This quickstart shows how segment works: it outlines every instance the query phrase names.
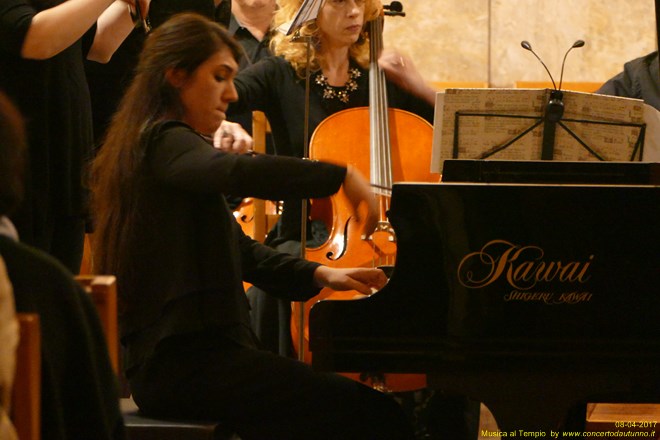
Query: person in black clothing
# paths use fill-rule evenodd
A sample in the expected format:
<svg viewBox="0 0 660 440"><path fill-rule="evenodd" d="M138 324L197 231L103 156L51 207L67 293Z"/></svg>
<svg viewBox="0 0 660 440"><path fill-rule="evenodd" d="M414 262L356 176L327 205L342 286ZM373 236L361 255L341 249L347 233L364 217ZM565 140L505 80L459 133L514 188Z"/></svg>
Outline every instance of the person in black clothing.
<svg viewBox="0 0 660 440"><path fill-rule="evenodd" d="M641 99L650 106L660 110L660 74L658 56L658 50L654 52L627 62L624 65L623 71L614 76L602 85L595 93L609 95Z"/></svg>
<svg viewBox="0 0 660 440"><path fill-rule="evenodd" d="M85 70L90 89L95 143L96 149L101 145L112 117L125 90L132 79L137 60L146 36L147 32L161 24L176 13L187 11L194 12L211 17L215 14L214 0L149 0L148 7L141 10L144 20L148 27L144 27L143 23L137 20L134 28L123 43L108 62L103 64L91 61L86 61Z"/></svg>
<svg viewBox="0 0 660 440"><path fill-rule="evenodd" d="M29 162L24 201L12 217L23 242L37 247L53 255L74 273L78 272L81 263L86 217L86 193L84 183L84 167L90 157L93 141L90 98L83 66L84 57L105 63L134 26L128 7L133 1L93 0L3 0L0 4L0 88L16 103L27 122L29 149ZM88 40L82 37L87 33L91 34ZM86 47L84 41L92 42Z"/></svg>
<svg viewBox="0 0 660 440"><path fill-rule="evenodd" d="M242 285L244 280L290 299L308 299L324 286L368 292L383 286L387 279L379 269L332 269L278 252L245 236L227 206L225 192L263 198L300 197L304 190L325 196L343 187L355 205L368 204L367 230L376 225L376 202L365 179L353 170L331 164L265 155L227 153L212 146L209 139L223 120L229 103L237 98L234 82L241 50L221 26L196 14L178 14L154 30L148 37L133 80L126 93L92 168L93 207L97 222L93 248L100 272L116 274L122 306L120 317L121 339L125 347L125 367L135 402L146 415L188 418L216 419L232 425L242 439L412 439L412 430L399 406L390 397L341 376L314 372L309 365L258 349L259 342L250 328L249 308Z"/></svg>
<svg viewBox="0 0 660 440"><path fill-rule="evenodd" d="M4 94L0 93L0 255L4 260L13 289L16 311L23 313L35 313L39 315L41 335L41 439L48 440L89 439L108 440L120 440L126 437L119 407L119 386L109 358L106 341L96 310L89 296L61 263L46 253L20 242L14 226L8 217L19 205L22 195L26 146L21 115Z"/></svg>
<svg viewBox="0 0 660 440"><path fill-rule="evenodd" d="M149 27L145 29L141 22L136 22L135 28L131 32L109 61L103 64L91 61L86 61L85 66L86 74L90 89L95 142L96 147L100 146L112 117L125 90L132 78L137 60L148 31L160 25L176 13L187 12L195 12L214 19L225 26L229 26L231 0L150 0L147 9L143 8L144 18Z"/></svg>
<svg viewBox="0 0 660 440"><path fill-rule="evenodd" d="M88 60L85 61L85 72L89 86L91 102L95 152L101 144L104 136L121 97L132 77L134 68L146 34L141 26L136 26L115 53L108 63L100 63Z"/></svg>
<svg viewBox="0 0 660 440"><path fill-rule="evenodd" d="M0 438L10 440L18 440L17 434L10 418L12 398L17 356L17 348L19 341L19 323L16 315L12 285L8 277L5 263L0 253ZM20 159L20 154L15 154L24 147L20 128L21 124L20 115L0 91L0 212L5 210L17 200L22 187L17 185L21 180L20 170L21 166L15 161ZM0 216L0 235L4 229L10 229L8 221Z"/></svg>
<svg viewBox="0 0 660 440"><path fill-rule="evenodd" d="M227 27L229 32L242 47L244 51L244 55L239 62L239 68L242 69L257 62L262 59L271 55L269 46L273 32L275 32L271 27L272 21L277 8L277 4L275 0L234 0L230 2L231 12Z"/></svg>

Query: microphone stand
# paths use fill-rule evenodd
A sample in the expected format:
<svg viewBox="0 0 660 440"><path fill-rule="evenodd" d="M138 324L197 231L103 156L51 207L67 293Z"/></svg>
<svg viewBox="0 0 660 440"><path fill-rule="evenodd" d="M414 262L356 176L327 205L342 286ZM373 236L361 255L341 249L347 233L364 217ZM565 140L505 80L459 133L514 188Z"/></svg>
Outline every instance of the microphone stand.
<svg viewBox="0 0 660 440"><path fill-rule="evenodd" d="M549 70L545 64L532 48L528 41L522 41L521 45L524 49L529 51L536 57L546 70L553 84L554 88L550 94L550 98L546 106L543 118L543 132L541 160L552 160L554 155L554 149L556 129L557 124L561 122L564 112L563 93L561 89L565 63L568 54L572 49L585 46L584 40L576 40L573 44L566 52L562 62L559 86L557 86Z"/></svg>
<svg viewBox="0 0 660 440"><path fill-rule="evenodd" d="M563 96L563 92L558 89L550 91L550 99L546 107L543 119L544 123L543 128L542 149L541 154L541 160L552 160L554 156L555 137L557 124L562 118L564 111Z"/></svg>

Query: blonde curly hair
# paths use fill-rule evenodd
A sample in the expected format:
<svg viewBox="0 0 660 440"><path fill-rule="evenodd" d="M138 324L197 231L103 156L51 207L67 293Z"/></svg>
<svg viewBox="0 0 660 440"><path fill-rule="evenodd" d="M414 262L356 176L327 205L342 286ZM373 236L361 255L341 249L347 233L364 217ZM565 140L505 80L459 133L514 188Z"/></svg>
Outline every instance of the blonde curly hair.
<svg viewBox="0 0 660 440"><path fill-rule="evenodd" d="M293 35L287 36L280 32L275 32L270 44L272 53L285 59L291 64L296 72L302 79L305 75L307 56L307 45L292 41ZM323 58L323 52L320 46L319 30L315 20L303 26L299 31L299 36L312 36L310 60L310 71L314 72L321 69L321 62ZM292 21L301 5L303 0L278 0L278 8L273 21L273 26L276 30L285 23ZM368 67L369 61L369 40L367 34L364 30L361 36L349 49L349 56L364 68ZM365 24L379 16L383 7L379 0L365 0Z"/></svg>

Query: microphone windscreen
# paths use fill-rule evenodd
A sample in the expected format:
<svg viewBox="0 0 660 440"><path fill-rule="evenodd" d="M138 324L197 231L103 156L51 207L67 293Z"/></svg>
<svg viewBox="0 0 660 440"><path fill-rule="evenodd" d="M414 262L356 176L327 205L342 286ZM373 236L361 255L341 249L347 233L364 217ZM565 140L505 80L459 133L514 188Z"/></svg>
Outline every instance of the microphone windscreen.
<svg viewBox="0 0 660 440"><path fill-rule="evenodd" d="M403 6L401 2L397 1L392 1L389 7L389 8L391 11L396 12L402 12L403 10Z"/></svg>

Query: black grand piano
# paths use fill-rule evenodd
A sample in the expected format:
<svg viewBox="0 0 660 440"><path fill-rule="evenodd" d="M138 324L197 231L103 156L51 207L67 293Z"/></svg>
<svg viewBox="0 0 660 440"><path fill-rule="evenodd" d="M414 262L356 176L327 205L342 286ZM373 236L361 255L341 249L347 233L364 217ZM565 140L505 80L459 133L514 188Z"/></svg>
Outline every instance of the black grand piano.
<svg viewBox="0 0 660 440"><path fill-rule="evenodd" d="M316 369L343 372L426 372L430 387L466 395L488 405L502 431L548 431L556 429L570 407L584 402L660 402L660 169L657 164L638 163L458 161L446 161L441 184L395 184L388 217L397 235L397 261L388 285L368 298L348 301L321 301L312 308L310 316L310 347Z"/></svg>

